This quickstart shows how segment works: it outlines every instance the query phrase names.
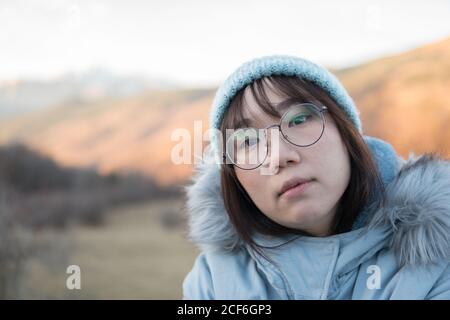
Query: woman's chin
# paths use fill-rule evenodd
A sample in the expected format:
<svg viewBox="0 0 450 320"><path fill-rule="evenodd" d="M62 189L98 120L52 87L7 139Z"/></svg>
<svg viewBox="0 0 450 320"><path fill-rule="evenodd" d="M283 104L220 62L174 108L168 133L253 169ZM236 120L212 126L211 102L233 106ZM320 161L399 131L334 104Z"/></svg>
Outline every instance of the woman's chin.
<svg viewBox="0 0 450 320"><path fill-rule="evenodd" d="M316 225L319 221L323 220L324 216L318 213L310 207L305 205L298 205L291 208L288 212L286 224L289 224L291 228L302 230L306 229L310 226Z"/></svg>

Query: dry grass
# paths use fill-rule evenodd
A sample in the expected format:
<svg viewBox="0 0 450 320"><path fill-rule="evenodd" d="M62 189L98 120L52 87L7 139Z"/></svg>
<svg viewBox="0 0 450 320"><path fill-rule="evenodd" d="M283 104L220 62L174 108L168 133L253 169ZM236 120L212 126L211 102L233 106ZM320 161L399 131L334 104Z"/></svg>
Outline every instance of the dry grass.
<svg viewBox="0 0 450 320"><path fill-rule="evenodd" d="M191 267L198 252L184 237L184 232L181 228L169 229L162 227L160 216L161 212L181 210L181 200L167 200L119 208L107 214L106 224L99 228L93 228L76 226L63 233L47 231L39 236L38 242L52 243L52 250L39 255L29 263L27 276L21 298L115 299L181 299L181 287L183 279ZM64 286L67 276L66 269L69 264L78 264L81 269L81 290L69 290Z"/></svg>

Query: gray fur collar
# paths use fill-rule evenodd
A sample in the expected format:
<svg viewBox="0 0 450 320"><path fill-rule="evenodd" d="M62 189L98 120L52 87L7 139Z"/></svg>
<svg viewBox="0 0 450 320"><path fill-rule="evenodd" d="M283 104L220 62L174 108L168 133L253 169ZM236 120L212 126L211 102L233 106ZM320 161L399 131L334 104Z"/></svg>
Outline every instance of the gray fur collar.
<svg viewBox="0 0 450 320"><path fill-rule="evenodd" d="M436 263L441 260L450 258L450 161L444 160L431 155L423 155L419 157L411 156L403 165L394 180L387 186L384 206L375 213L368 227L373 227L386 225L392 228L392 236L390 240L390 247L394 250L401 265L408 264L417 264Z"/></svg>
<svg viewBox="0 0 450 320"><path fill-rule="evenodd" d="M385 205L372 215L367 227L385 226L392 230L390 244L401 264L433 263L445 258L450 258L450 162L427 155L417 157L411 154L408 160L404 160L400 169L396 169L391 179L384 178L386 189ZM188 218L189 238L199 246L202 251L219 250L230 251L244 245L231 223L225 210L220 190L220 173L217 166L206 162L197 167L192 184L186 188L187 198L186 206ZM387 160L380 157L377 161L379 165ZM373 156L377 154L372 150Z"/></svg>

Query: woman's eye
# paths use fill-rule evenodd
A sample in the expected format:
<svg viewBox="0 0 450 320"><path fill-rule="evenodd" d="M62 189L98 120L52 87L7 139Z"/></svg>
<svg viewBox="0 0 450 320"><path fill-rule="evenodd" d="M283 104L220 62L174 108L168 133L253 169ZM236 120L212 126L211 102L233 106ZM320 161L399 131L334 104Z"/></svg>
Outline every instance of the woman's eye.
<svg viewBox="0 0 450 320"><path fill-rule="evenodd" d="M258 138L254 137L246 137L242 143L241 142L241 147L249 147L254 145L258 143Z"/></svg>
<svg viewBox="0 0 450 320"><path fill-rule="evenodd" d="M311 116L308 115L297 115L290 120L288 124L288 127L290 127L302 124L304 122Z"/></svg>
<svg viewBox="0 0 450 320"><path fill-rule="evenodd" d="M257 143L258 141L258 139L256 138L248 138L247 140L246 138L246 142L245 140L247 146L251 146Z"/></svg>

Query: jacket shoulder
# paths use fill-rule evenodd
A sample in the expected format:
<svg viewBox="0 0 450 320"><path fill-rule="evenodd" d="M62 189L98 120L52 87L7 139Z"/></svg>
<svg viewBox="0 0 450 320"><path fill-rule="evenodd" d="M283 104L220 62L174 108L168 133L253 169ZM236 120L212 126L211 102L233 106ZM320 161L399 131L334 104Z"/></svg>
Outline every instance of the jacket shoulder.
<svg viewBox="0 0 450 320"><path fill-rule="evenodd" d="M197 257L191 270L184 279L183 284L183 299L195 300L200 299L198 300L214 299L214 293L213 289L211 273L207 257L203 252Z"/></svg>
<svg viewBox="0 0 450 320"><path fill-rule="evenodd" d="M426 299L443 300L450 300L450 263L448 263L447 266L435 283L433 287L430 291L426 297Z"/></svg>
<svg viewBox="0 0 450 320"><path fill-rule="evenodd" d="M199 254L194 263L193 267L186 277L183 283L183 298L188 299L216 299L215 287L223 287L218 290L224 290L224 284L222 279L229 279L233 278L233 282L236 282L236 277L239 277L243 270L247 269L251 259L250 255L244 249L230 251L219 250L211 251L205 251Z"/></svg>
<svg viewBox="0 0 450 320"><path fill-rule="evenodd" d="M183 299L254 299L265 299L269 298L267 290L267 280L264 274L253 258L244 247L231 251L203 251L196 259L192 269L185 278L183 284Z"/></svg>

